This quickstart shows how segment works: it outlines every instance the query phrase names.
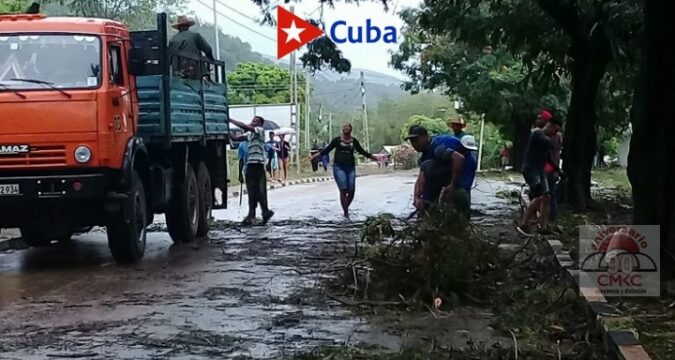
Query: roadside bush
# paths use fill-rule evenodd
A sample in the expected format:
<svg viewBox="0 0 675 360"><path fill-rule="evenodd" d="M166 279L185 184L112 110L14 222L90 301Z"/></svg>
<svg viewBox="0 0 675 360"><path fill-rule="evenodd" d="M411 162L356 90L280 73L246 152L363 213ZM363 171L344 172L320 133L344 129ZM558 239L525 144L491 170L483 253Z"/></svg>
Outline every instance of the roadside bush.
<svg viewBox="0 0 675 360"><path fill-rule="evenodd" d="M395 165L396 169L401 169L405 170L410 169L417 167L417 163L418 155L416 151L410 146L406 144L407 145L402 145L397 148L392 155Z"/></svg>

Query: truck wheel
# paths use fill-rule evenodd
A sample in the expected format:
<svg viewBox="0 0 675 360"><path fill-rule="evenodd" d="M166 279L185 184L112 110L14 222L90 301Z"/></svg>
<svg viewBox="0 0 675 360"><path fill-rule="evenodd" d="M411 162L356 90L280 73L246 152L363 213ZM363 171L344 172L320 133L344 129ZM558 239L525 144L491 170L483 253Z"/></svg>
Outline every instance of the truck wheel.
<svg viewBox="0 0 675 360"><path fill-rule="evenodd" d="M166 213L166 218L168 231L172 239L176 243L182 242L185 243L193 242L197 236L198 225L200 213L199 208L199 195L197 180L192 166L188 163L185 179L182 184L175 184L173 196L168 210Z"/></svg>
<svg viewBox="0 0 675 360"><path fill-rule="evenodd" d="M197 181L199 193L199 212L198 229L196 235L200 237L206 236L210 228L212 208L213 206L213 192L210 175L206 165L202 162L200 162L198 167L197 176Z"/></svg>
<svg viewBox="0 0 675 360"><path fill-rule="evenodd" d="M143 183L137 172L133 171L131 175L131 191L128 199L121 201L121 210L119 214L113 214L108 221L107 230L108 241L110 250L115 260L119 263L132 263L141 259L144 253L146 242L147 212L147 207Z"/></svg>
<svg viewBox="0 0 675 360"><path fill-rule="evenodd" d="M31 227L30 228L26 227L27 228L20 228L21 235L22 239L28 246L33 247L40 247L49 246L51 243L51 239L49 235L43 230L39 228Z"/></svg>

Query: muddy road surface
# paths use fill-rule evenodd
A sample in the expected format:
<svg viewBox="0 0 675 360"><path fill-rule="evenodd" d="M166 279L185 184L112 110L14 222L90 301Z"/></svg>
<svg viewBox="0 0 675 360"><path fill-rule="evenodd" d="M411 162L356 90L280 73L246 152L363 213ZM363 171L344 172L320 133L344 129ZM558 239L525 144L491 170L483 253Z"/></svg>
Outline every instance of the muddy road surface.
<svg viewBox="0 0 675 360"><path fill-rule="evenodd" d="M323 275L320 270L335 258L351 251L359 236L359 226L366 217L384 212L405 216L411 213L411 196L415 172L359 177L351 224L342 221L335 184L331 182L303 184L269 192L270 206L277 214L266 227L239 228L239 222L246 213L246 197L240 207L238 198L229 200L230 209L215 212L216 223L207 238L193 244L173 245L159 216L151 229L144 261L132 266L117 266L108 251L104 230L97 229L66 244L0 253L0 359L48 359L55 358L130 359L278 358L304 351L319 345L365 343L397 349L408 335L390 329L388 325L404 319L364 318L322 296L319 284ZM481 182L472 195L475 208L486 214L507 206L493 196L495 183ZM481 314L473 314L465 320L458 318L456 331L464 334L468 331L490 338L490 331Z"/></svg>

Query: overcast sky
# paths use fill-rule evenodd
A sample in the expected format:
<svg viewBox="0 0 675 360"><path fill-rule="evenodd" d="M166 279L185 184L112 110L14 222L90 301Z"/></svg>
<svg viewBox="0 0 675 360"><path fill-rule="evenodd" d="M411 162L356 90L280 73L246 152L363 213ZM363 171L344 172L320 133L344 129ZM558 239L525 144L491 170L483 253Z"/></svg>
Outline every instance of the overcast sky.
<svg viewBox="0 0 675 360"><path fill-rule="evenodd" d="M260 53L276 57L276 29L268 26L259 25L255 20L260 18L260 9L249 0L217 0L219 12L223 14L218 16L219 25L224 33L235 36L251 44L253 50ZM381 2L364 2L359 6L353 5L337 4L333 10L328 5L324 6L324 20L328 28L334 21L345 20L350 25L365 25L366 19L371 19L372 23L378 25L381 29L385 26L395 26L399 31L397 41L401 41L400 29L403 21L395 13L406 7L417 7L422 0L392 0L389 11L385 13ZM354 67L367 69L402 78L401 74L387 65L390 58L388 51L397 49L397 45L380 42L375 44L337 44L345 57L349 59ZM191 4L190 9L195 12L197 16L209 22L213 22L212 0L190 0ZM306 0L300 3L295 4L295 13L302 17L311 17L318 18L318 0Z"/></svg>

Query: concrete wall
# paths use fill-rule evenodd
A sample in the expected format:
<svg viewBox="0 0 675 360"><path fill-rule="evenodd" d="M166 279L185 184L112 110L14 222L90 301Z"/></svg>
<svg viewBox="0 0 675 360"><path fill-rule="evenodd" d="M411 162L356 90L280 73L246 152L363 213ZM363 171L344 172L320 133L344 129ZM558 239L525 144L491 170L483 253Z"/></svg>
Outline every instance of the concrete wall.
<svg viewBox="0 0 675 360"><path fill-rule="evenodd" d="M618 164L623 167L627 167L627 161L628 155L630 148L630 143L632 132L632 128L629 124L629 128L619 146L617 155L618 159Z"/></svg>

